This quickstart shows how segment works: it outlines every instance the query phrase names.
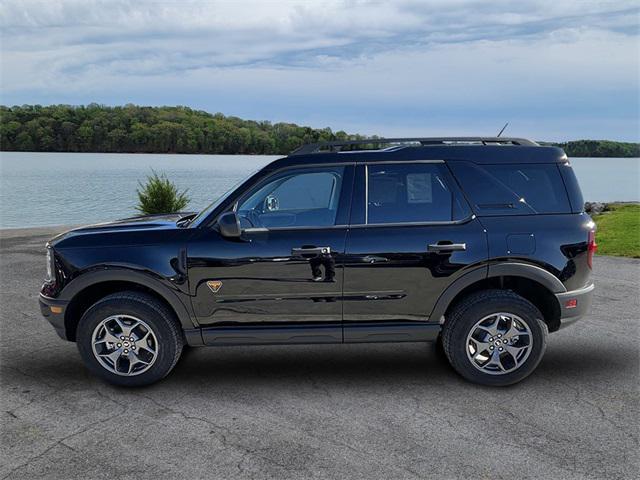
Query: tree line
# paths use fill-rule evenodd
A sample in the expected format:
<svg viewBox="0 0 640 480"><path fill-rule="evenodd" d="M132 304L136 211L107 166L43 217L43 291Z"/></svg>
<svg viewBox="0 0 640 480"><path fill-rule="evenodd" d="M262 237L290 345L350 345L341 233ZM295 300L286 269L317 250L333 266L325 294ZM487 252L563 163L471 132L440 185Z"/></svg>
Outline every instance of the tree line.
<svg viewBox="0 0 640 480"><path fill-rule="evenodd" d="M358 135L350 135L343 131L333 132L330 128L318 129L287 123L245 120L219 113L213 114L184 107L148 107L129 105L112 107L95 104L84 106L54 105L49 106L29 105L10 107L0 106L0 149L6 151L89 152L134 153L269 154L286 154L304 144L325 141L366 138Z"/></svg>
<svg viewBox="0 0 640 480"><path fill-rule="evenodd" d="M561 143L556 143L552 145L562 147L569 157L617 157L621 158L626 157L640 157L640 143L622 142L618 142L606 140L580 140Z"/></svg>
<svg viewBox="0 0 640 480"><path fill-rule="evenodd" d="M149 153L252 154L287 154L304 144L336 140L360 140L368 137L339 131L334 132L329 128L318 129L294 124L247 120L219 113L213 114L185 107L149 107L130 105L112 107L94 104L83 106L55 105L48 106L28 105L9 107L0 105L0 150L7 151ZM581 140L551 144L562 147L570 157L640 157L640 144L597 140Z"/></svg>

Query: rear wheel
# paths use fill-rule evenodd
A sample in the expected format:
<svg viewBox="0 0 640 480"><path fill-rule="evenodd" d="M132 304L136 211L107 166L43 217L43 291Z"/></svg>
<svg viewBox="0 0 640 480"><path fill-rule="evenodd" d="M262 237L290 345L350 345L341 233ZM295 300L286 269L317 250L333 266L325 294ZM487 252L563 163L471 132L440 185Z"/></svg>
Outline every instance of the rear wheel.
<svg viewBox="0 0 640 480"><path fill-rule="evenodd" d="M139 386L151 384L163 378L172 370L180 356L184 343L179 325L171 311L157 299L148 295L136 292L123 292L110 295L102 299L89 308L82 317L78 326L77 339L78 348L85 364L93 373L113 384L128 386Z"/></svg>
<svg viewBox="0 0 640 480"><path fill-rule="evenodd" d="M478 384L497 386L509 385L520 381L533 372L541 360L546 348L547 327L540 312L532 303L511 291L495 290L486 290L471 294L458 303L449 314L443 329L442 340L444 351L453 368L465 378Z"/></svg>

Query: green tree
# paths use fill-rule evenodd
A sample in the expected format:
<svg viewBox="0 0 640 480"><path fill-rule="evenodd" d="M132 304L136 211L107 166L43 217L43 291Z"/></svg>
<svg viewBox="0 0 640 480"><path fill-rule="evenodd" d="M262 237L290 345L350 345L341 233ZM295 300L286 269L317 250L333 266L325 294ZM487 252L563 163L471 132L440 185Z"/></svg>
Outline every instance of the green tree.
<svg viewBox="0 0 640 480"><path fill-rule="evenodd" d="M326 128L319 129L288 123L246 120L218 113L212 114L182 106L172 107L150 107L131 105L111 107L93 103L85 106L56 105L44 106L38 105L0 106L0 148L5 151L54 151L107 152L245 154L286 154L306 143L336 140L362 140L368 138ZM557 144L571 156L640 157L640 144L595 140L580 140Z"/></svg>
<svg viewBox="0 0 640 480"><path fill-rule="evenodd" d="M137 191L139 201L136 209L144 214L151 214L174 213L181 211L188 205L190 199L187 195L187 190L180 192L176 186L168 179L164 173L159 175L152 169L152 175L148 176L145 184L139 183L139 188Z"/></svg>

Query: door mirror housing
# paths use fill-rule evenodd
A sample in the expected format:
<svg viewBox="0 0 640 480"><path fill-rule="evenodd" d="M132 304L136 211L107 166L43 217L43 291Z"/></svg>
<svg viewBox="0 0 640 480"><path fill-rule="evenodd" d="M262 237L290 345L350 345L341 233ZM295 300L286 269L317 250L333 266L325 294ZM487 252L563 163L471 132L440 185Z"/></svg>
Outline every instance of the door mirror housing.
<svg viewBox="0 0 640 480"><path fill-rule="evenodd" d="M219 227L221 235L226 238L240 238L242 231L241 226L239 218L235 212L226 212L219 217L217 223Z"/></svg>

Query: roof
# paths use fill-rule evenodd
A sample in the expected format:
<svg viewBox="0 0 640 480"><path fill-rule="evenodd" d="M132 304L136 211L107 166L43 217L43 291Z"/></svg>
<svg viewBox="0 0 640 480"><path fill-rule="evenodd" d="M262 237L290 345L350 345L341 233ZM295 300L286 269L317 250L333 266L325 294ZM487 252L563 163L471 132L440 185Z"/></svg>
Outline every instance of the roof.
<svg viewBox="0 0 640 480"><path fill-rule="evenodd" d="M272 169L298 165L348 163L364 163L378 161L407 161L428 160L467 161L478 164L534 163L536 164L565 162L567 158L565 153L561 148L549 146L541 146L534 142L522 139L495 137L448 137L446 138L385 139L366 140L364 145L391 145L387 148L377 149L351 149L358 145L363 145L363 141L331 142L310 145L302 147L288 156L272 162L267 168ZM350 150L341 150L346 145Z"/></svg>
<svg viewBox="0 0 640 480"><path fill-rule="evenodd" d="M290 154L297 155L338 151L346 151L363 150L354 147L371 145L379 149L381 145L387 145L392 148L396 148L404 146L425 146L438 145L443 146L462 145L466 144L482 146L493 145L538 146L538 144L528 139L507 137L408 137L404 138L377 138L353 140L347 140L324 142L309 144L304 145Z"/></svg>

